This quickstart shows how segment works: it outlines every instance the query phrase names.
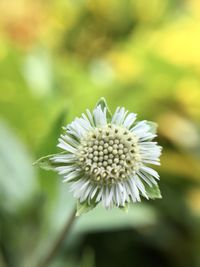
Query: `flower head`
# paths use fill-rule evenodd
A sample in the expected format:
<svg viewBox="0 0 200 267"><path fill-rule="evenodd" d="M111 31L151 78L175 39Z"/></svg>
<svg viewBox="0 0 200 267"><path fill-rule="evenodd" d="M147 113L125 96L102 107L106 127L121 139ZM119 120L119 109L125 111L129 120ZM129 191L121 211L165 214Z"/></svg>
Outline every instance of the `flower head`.
<svg viewBox="0 0 200 267"><path fill-rule="evenodd" d="M159 165L159 159L161 152L161 147L157 143L152 141L156 135L152 131L152 126L149 122L145 121L136 122L136 114L128 112L125 108L118 107L112 117L103 98L92 112L88 110L80 118L76 118L72 123L64 127L64 134L60 136L58 145L64 152L55 155L50 159L56 165L55 169L59 174L63 176L63 181L70 183L74 197L78 199L80 203L87 203L87 205L95 205L101 202L105 208L110 208L114 206L123 207L128 203L140 201L142 196L148 199L150 197L149 190L157 185L157 181L159 177L158 173L149 166L150 164Z"/></svg>

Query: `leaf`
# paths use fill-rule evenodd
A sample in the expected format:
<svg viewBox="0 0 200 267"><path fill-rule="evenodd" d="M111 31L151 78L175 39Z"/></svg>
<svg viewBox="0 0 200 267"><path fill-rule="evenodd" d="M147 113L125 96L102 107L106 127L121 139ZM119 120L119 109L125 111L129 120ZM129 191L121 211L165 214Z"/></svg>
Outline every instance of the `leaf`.
<svg viewBox="0 0 200 267"><path fill-rule="evenodd" d="M158 126L157 123L150 121L145 122L148 123L146 124L150 126L150 130L149 130L152 134L156 134Z"/></svg>
<svg viewBox="0 0 200 267"><path fill-rule="evenodd" d="M58 199L54 203L54 210L51 214L49 218L51 226L55 230L59 232L65 224L68 217L69 218L72 211L74 204L78 206L77 213L77 220L72 230L72 234L81 234L86 232L101 231L119 229L126 229L131 227L135 228L140 227L151 225L156 223L157 217L157 213L155 207L144 202L142 203L137 203L129 204L129 208L128 212L122 212L121 208L115 207L107 211L100 202L94 209L94 206L90 207L89 208L87 204L83 205L83 203L75 203L75 199L70 192L70 185L68 184L62 185L64 184L59 183L60 190L58 195ZM46 238L48 240L47 235Z"/></svg>
<svg viewBox="0 0 200 267"><path fill-rule="evenodd" d="M120 208L115 207L110 210L107 210L100 205L84 216L81 216L75 225L74 229L74 233L81 233L89 231L89 232L96 231L101 231L117 229L124 229L128 228L133 227L137 228L138 227L150 225L155 223L157 218L156 210L149 205L142 203L136 203L129 206L128 212L122 212Z"/></svg>
<svg viewBox="0 0 200 267"><path fill-rule="evenodd" d="M31 166L32 158L29 152L26 147L23 143L8 126L4 122L0 121L0 205L4 206L9 210L15 210L22 205L28 201L35 193L38 188L38 184L35 178L36 174L35 169Z"/></svg>
<svg viewBox="0 0 200 267"><path fill-rule="evenodd" d="M60 152L62 153L53 154L42 157L37 160L32 164L35 166L41 167L40 168L48 171L53 170L54 170L56 169L54 168L59 166L59 163L55 163L50 159L53 157L57 155L63 154L66 152Z"/></svg>
<svg viewBox="0 0 200 267"><path fill-rule="evenodd" d="M32 164L35 166L41 167L40 168L48 171L50 170L54 170L55 166L53 162L49 159L52 157L56 155L57 154L51 154L53 155L48 155L40 158Z"/></svg>
<svg viewBox="0 0 200 267"><path fill-rule="evenodd" d="M92 202L89 204L86 202L81 203L80 201L77 201L77 209L76 216L80 216L81 215L88 212L97 206L97 203L93 202Z"/></svg>
<svg viewBox="0 0 200 267"><path fill-rule="evenodd" d="M152 185L152 187L151 187L147 185L145 189L146 189L147 196L151 199L162 198L162 196L158 185Z"/></svg>
<svg viewBox="0 0 200 267"><path fill-rule="evenodd" d="M108 107L107 103L104 97L101 97L98 102L97 101L96 107L100 105L103 111L105 107L106 109L106 115L109 122L111 121L112 115L112 114L109 108Z"/></svg>

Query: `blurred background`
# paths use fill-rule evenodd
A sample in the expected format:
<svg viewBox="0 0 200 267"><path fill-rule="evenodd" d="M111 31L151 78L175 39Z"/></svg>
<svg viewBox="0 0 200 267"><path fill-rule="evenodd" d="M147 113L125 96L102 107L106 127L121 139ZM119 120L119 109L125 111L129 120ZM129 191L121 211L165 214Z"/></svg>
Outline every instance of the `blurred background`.
<svg viewBox="0 0 200 267"><path fill-rule="evenodd" d="M37 263L49 250L74 206L74 201L66 186L56 174L37 169L31 165L39 157L56 152L57 139L61 131L61 127L89 108L93 108L99 97L104 96L113 111L118 106L124 106L130 110L139 114L139 119L155 120L159 125L159 142L164 148L161 160L162 166L158 168L161 178L160 184L163 200L147 201L132 206L128 214L115 210L107 212L100 207L81 217L74 226L73 230L50 266L55 267L127 267L131 266L150 267L200 267L200 145L199 141L200 125L200 1L196 0L67 0L22 0L12 1L0 0L0 7L0 197L0 267L35 267Z"/></svg>

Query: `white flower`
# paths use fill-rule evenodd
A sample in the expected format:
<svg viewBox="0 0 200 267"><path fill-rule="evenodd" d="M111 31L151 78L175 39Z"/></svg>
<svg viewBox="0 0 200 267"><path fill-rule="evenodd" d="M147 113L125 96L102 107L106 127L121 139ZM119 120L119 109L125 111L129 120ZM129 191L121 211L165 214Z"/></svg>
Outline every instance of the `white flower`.
<svg viewBox="0 0 200 267"><path fill-rule="evenodd" d="M59 139L58 147L62 148L63 152L54 156L50 159L55 164L60 165L54 168L59 174L63 176L63 181L71 183L71 190L80 203L87 203L87 205L95 204L101 202L105 208L110 208L114 206L123 207L128 203L140 201L142 196L148 199L147 188L155 186L159 177L158 173L149 166L149 164L159 165L159 158L161 154L161 147L157 143L152 141L156 134L152 133L150 124L146 121L135 122L136 118L136 114L130 113L124 108L118 107L112 117L109 117L109 112L107 106L97 105L92 113L88 110L80 118L76 118L73 122L64 128L65 132Z"/></svg>

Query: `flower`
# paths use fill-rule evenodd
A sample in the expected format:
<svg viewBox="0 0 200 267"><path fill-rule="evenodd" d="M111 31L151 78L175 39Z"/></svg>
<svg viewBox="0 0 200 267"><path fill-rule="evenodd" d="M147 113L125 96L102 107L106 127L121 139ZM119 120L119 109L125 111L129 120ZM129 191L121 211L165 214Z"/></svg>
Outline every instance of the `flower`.
<svg viewBox="0 0 200 267"><path fill-rule="evenodd" d="M147 199L151 197L149 193L149 189L156 187L159 176L157 172L149 166L150 164L159 165L160 163L161 148L156 142L152 141L156 135L152 131L152 123L145 121L136 122L136 114L128 112L124 107L118 107L112 117L104 99L101 99L93 111L86 110L86 114L82 114L82 117L78 118L64 128L65 133L60 136L58 147L62 149L62 153L53 155L50 160L56 165L54 169L63 177L63 181L71 184L70 189L73 193L74 197L81 203L86 203L88 206L97 204L101 202L106 209L116 206L121 207L125 207L127 203L140 201L142 196Z"/></svg>

